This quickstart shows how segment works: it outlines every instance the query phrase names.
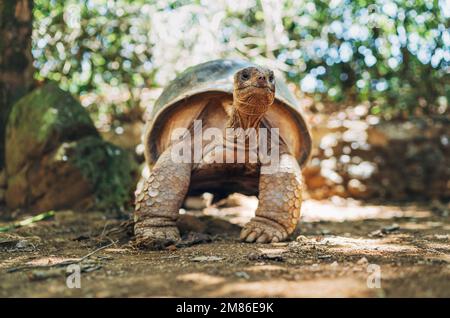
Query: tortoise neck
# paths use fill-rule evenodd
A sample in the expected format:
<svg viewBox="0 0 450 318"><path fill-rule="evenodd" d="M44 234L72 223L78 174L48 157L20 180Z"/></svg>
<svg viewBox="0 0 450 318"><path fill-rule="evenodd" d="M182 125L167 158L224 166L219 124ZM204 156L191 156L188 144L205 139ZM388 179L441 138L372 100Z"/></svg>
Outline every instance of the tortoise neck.
<svg viewBox="0 0 450 318"><path fill-rule="evenodd" d="M246 107L239 107L234 102L231 115L228 121L227 128L241 128L245 130L251 128L255 128L255 129L259 128L260 124L265 112L257 112L256 109L252 112L252 108L248 107L250 105L245 105Z"/></svg>

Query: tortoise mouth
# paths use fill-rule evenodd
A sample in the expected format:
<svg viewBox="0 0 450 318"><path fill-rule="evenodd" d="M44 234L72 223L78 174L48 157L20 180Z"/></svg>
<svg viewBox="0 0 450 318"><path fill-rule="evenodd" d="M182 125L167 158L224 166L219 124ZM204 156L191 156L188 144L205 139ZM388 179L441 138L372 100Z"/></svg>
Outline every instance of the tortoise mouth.
<svg viewBox="0 0 450 318"><path fill-rule="evenodd" d="M275 91L267 84L251 84L246 86L238 88L237 90L241 91L246 90L252 90L254 89L268 91L269 93L273 93Z"/></svg>

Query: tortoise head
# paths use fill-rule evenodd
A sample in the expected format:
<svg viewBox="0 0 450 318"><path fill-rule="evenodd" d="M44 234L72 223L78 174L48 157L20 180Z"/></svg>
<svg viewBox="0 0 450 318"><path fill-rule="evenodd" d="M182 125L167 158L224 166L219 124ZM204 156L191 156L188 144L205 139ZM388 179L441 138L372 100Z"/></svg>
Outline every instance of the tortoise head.
<svg viewBox="0 0 450 318"><path fill-rule="evenodd" d="M242 112L252 114L264 113L273 102L275 95L275 79L273 71L265 68L251 66L240 70L234 75L234 89L233 93L234 101L234 105Z"/></svg>

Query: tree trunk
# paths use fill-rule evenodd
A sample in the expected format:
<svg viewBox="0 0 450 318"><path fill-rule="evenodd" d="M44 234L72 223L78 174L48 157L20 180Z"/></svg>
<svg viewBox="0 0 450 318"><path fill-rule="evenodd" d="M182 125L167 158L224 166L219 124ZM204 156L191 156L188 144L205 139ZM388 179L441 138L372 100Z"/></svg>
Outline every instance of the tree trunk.
<svg viewBox="0 0 450 318"><path fill-rule="evenodd" d="M32 19L33 0L0 0L0 172L4 166L4 150L6 125L9 113L14 102L31 90L33 83L33 61L31 51Z"/></svg>

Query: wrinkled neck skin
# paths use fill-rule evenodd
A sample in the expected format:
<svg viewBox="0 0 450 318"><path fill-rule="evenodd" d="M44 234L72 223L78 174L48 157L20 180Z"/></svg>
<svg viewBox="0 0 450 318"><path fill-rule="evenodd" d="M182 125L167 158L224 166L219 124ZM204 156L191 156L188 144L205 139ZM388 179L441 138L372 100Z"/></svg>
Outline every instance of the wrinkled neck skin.
<svg viewBox="0 0 450 318"><path fill-rule="evenodd" d="M269 105L264 106L260 105L250 104L234 99L233 104L232 112L228 121L227 128L235 128L233 129L241 128L244 130L251 128L255 128L257 132L260 125L261 120L265 114L266 111Z"/></svg>

